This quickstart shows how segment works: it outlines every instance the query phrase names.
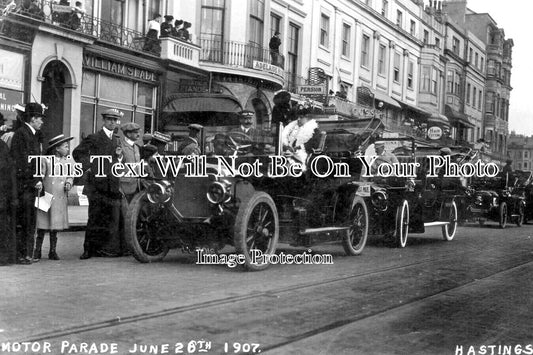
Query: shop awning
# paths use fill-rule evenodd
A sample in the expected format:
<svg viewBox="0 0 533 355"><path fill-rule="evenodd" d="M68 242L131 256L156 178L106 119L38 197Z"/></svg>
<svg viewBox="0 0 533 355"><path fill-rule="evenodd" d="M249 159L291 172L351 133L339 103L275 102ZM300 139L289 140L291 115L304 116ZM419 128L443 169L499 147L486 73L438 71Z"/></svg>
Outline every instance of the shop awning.
<svg viewBox="0 0 533 355"><path fill-rule="evenodd" d="M372 92L376 101L382 101L383 103L395 108L400 109L401 109L401 107L399 103L394 99L384 93L380 92L381 91L371 89Z"/></svg>
<svg viewBox="0 0 533 355"><path fill-rule="evenodd" d="M445 105L445 113L446 115L449 119L452 125L457 124L463 125L467 128L473 128L476 126L475 125L471 123L467 115L463 113L457 111L448 105Z"/></svg>
<svg viewBox="0 0 533 355"><path fill-rule="evenodd" d="M403 108L407 110L411 111L421 116L427 117L431 116L431 113L415 105L402 101L398 101Z"/></svg>
<svg viewBox="0 0 533 355"><path fill-rule="evenodd" d="M450 123L447 117L444 115L437 113L432 113L431 115L427 120L429 124L433 123L437 124L441 124L448 127L450 126Z"/></svg>
<svg viewBox="0 0 533 355"><path fill-rule="evenodd" d="M209 111L233 113L237 113L241 111L242 107L237 99L231 95L208 93L182 93L178 94L173 94L167 97L167 102L162 111L170 113L175 112L196 112Z"/></svg>

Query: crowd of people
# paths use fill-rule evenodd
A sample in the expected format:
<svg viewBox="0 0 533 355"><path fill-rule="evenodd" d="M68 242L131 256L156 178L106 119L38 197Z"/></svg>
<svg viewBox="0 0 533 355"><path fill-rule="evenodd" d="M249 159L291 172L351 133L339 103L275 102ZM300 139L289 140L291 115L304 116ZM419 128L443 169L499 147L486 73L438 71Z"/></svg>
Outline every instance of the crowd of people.
<svg viewBox="0 0 533 355"><path fill-rule="evenodd" d="M84 193L89 200L88 217L83 250L80 259L86 259L97 256L104 257L115 257L129 255L124 236L124 215L128 204L140 188L139 177L119 177L112 173L111 166L115 163L129 164L138 172L142 158L148 159L159 152L163 153L164 147L170 140L170 136L157 132L143 145L139 144L141 126L132 122L120 124L123 113L116 109L108 109L102 113L103 124L100 130L84 139L73 151L71 159L69 142L74 138L62 134L48 140L46 150L42 150L44 141L40 128L47 122L44 106L38 103L29 103L24 106L16 104L17 118L11 131L5 124L5 119L0 114L0 219L7 222L0 224L0 265L17 263L27 265L37 262L41 259L45 234L49 234L49 246L48 259L60 260L57 251L58 233L69 228L68 213L68 194L74 184L74 163L80 163L84 172ZM104 174L98 174L98 161L90 158L96 155L107 155L112 157L111 161L104 160ZM48 158L37 161L29 156L44 156ZM124 134L118 134L118 127Z"/></svg>
<svg viewBox="0 0 533 355"><path fill-rule="evenodd" d="M159 38L171 37L188 42L193 42L189 30L191 27L191 23L180 19L174 21L174 17L171 15L164 15L164 22L162 22L163 15L156 13L148 23L148 30L146 35L146 39L143 50L159 55L161 51L161 47L159 42Z"/></svg>

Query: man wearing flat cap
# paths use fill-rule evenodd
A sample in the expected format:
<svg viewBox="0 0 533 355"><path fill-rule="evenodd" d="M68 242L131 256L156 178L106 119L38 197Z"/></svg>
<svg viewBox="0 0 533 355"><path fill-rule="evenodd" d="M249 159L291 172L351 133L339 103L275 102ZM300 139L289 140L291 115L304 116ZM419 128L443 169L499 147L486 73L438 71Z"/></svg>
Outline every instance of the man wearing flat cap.
<svg viewBox="0 0 533 355"><path fill-rule="evenodd" d="M17 213L17 224L21 227L17 234L17 241L18 263L23 264L31 264L33 256L34 239L36 223L36 211L34 205L35 197L42 191L42 178L36 176L35 161L27 161L30 155L42 155L42 146L39 140L41 127L45 116L43 106L38 103L28 103L25 107L23 118L23 123L14 133L11 144L11 155L15 164L15 168L19 206Z"/></svg>
<svg viewBox="0 0 533 355"><path fill-rule="evenodd" d="M123 159L122 163L139 163L141 159L140 147L137 143L140 137L140 127L137 123L129 122L122 125L120 129L124 132L124 137L122 141L122 147ZM122 177L120 180L121 189L125 196L129 204L134 196L139 190L139 178L135 177ZM139 168L135 171L139 174Z"/></svg>
<svg viewBox="0 0 533 355"><path fill-rule="evenodd" d="M189 136L185 138L185 140L179 145L178 150L178 154L187 156L188 155L199 155L201 151L199 144L199 139L200 133L204 126L197 124L191 124L188 126L189 132Z"/></svg>
<svg viewBox="0 0 533 355"><path fill-rule="evenodd" d="M120 136L115 132L123 114L120 110L114 109L109 109L102 112L103 124L102 129L83 140L73 152L73 156L76 161L82 163L88 180L84 188L84 194L88 196L89 204L89 217L86 230L84 245L84 251L80 259L87 259L93 256L105 256L109 257L118 256L120 252L119 223L123 195L120 189L120 180L111 173L111 165L123 161L123 151ZM112 161L104 160L103 176L96 176L98 172L98 158L90 162L90 157L97 155L109 156Z"/></svg>

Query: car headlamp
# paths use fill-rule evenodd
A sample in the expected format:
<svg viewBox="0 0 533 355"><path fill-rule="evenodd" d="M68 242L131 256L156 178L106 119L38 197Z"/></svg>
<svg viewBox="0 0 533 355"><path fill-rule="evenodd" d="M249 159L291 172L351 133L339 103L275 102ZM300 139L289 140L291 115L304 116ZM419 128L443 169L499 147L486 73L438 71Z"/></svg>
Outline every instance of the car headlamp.
<svg viewBox="0 0 533 355"><path fill-rule="evenodd" d="M372 204L376 209L380 211L384 211L387 209L388 205L388 196L386 192L382 190L378 190L373 193L371 197Z"/></svg>
<svg viewBox="0 0 533 355"><path fill-rule="evenodd" d="M152 203L164 203L168 202L171 198L172 194L172 189L170 183L166 181L162 181L151 184L147 189L147 196L148 200Z"/></svg>
<svg viewBox="0 0 533 355"><path fill-rule="evenodd" d="M231 199L231 183L224 180L214 181L208 188L206 195L209 202L214 204L218 204L222 203L227 202Z"/></svg>

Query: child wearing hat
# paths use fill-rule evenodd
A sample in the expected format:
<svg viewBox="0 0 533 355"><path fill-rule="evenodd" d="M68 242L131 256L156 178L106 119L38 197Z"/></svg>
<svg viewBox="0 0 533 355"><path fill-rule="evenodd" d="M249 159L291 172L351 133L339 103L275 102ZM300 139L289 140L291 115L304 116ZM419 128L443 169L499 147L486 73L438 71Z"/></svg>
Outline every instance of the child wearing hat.
<svg viewBox="0 0 533 355"><path fill-rule="evenodd" d="M50 157L43 165L43 183L44 191L53 195L50 208L47 212L37 209L37 236L36 243L33 255L33 261L39 261L41 258L41 250L44 238L45 232L49 230L50 240L50 245L48 257L51 260L59 260L56 250L57 240L57 232L68 228L68 192L71 188L73 183L73 176L67 176L67 166L70 165L72 169L75 163L69 154L69 142L74 137L66 137L62 134L53 138L49 141L48 148L45 155L55 157L55 173L51 176L53 171L52 160ZM62 173L59 169L60 164L62 167Z"/></svg>

